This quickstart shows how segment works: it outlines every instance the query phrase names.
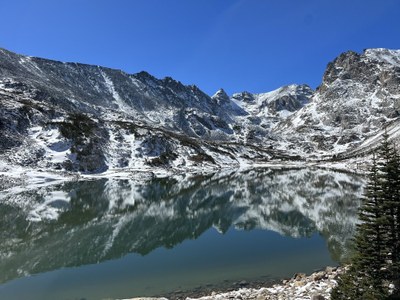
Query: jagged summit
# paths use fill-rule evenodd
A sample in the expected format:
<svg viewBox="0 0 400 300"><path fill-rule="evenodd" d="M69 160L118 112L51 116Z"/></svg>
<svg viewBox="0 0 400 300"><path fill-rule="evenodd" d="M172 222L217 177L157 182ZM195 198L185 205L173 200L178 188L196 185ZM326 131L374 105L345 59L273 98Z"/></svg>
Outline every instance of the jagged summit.
<svg viewBox="0 0 400 300"><path fill-rule="evenodd" d="M368 49L364 50L364 55L369 58L373 60L376 60L391 65L398 67L400 67L400 50L394 50L382 48L375 48L373 49Z"/></svg>
<svg viewBox="0 0 400 300"><path fill-rule="evenodd" d="M274 116L281 113L281 117L286 116L293 112L298 110L308 103L313 95L314 91L307 85L290 85L282 87L270 92L257 94L252 94L248 92L237 93L232 96L232 100L239 105L256 114L260 117L270 116Z"/></svg>
<svg viewBox="0 0 400 300"><path fill-rule="evenodd" d="M328 64L321 84L312 98L310 104L295 113L283 124L278 128L288 135L293 135L288 139L302 146L305 152L333 153L346 157L353 155L344 153L368 153L376 146L383 128L387 127L393 130L393 137L398 138L397 129L399 121L400 95L400 73L396 64L400 51L381 49L368 49L361 54L351 51L341 54L332 62ZM316 150L310 141L317 146Z"/></svg>
<svg viewBox="0 0 400 300"><path fill-rule="evenodd" d="M211 98L215 100L220 104L230 102L230 98L229 97L225 91L225 90L221 88L221 89L218 90Z"/></svg>
<svg viewBox="0 0 400 300"><path fill-rule="evenodd" d="M0 173L15 165L26 167L88 172L101 172L114 169L151 170L155 168L172 169L177 171L243 165L289 159L323 159L335 157L349 158L365 154L379 142L379 136L385 126L396 139L400 113L400 50L378 49L366 49L362 54L350 51L340 55L327 66L320 86L315 92L307 85L288 85L266 93L253 94L249 92L235 93L230 98L222 88L211 97L194 85L185 85L170 77L159 79L144 71L134 74L128 74L120 70L76 63L66 63L16 54L0 48L0 139Z"/></svg>
<svg viewBox="0 0 400 300"><path fill-rule="evenodd" d="M270 105L275 111L286 110L292 112L297 110L307 104L312 96L314 92L308 85L297 85L294 84L282 87L268 93L258 94L256 98L259 103L263 103L265 105Z"/></svg>

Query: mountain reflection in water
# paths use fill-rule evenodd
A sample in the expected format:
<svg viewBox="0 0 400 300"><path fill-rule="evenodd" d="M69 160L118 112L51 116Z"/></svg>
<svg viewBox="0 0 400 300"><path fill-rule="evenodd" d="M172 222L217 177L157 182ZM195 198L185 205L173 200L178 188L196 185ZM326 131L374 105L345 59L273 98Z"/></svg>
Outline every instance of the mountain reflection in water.
<svg viewBox="0 0 400 300"><path fill-rule="evenodd" d="M45 272L62 268L96 263L121 257L131 253L147 254L159 247L171 248L187 239L195 239L213 226L223 234L230 228L249 230L256 229L271 230L290 237L308 237L317 232L326 239L332 258L337 261L343 259L357 220L356 213L364 182L363 178L355 175L318 169L259 169L244 172L218 173L206 176L160 178L141 180L104 179L89 181L67 182L63 184L12 195L0 194L0 233L0 282L5 282L25 275Z"/></svg>

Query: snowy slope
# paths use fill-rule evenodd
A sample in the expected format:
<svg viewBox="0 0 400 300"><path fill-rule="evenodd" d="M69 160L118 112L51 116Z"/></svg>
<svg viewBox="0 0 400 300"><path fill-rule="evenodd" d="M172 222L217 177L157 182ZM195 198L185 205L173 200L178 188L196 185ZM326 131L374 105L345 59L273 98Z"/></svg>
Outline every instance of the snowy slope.
<svg viewBox="0 0 400 300"><path fill-rule="evenodd" d="M327 66L321 85L315 91L306 85L289 85L267 93L255 94L244 92L228 96L222 88L210 97L193 85L186 86L170 77L158 79L145 72L133 74L98 66L59 62L16 54L0 48L0 176L5 176L10 169L26 168L78 173L134 172L139 170L181 172L253 165L285 160L318 160L366 155L379 144L379 138L385 126L389 126L394 138L398 137L400 102L400 50L368 49L361 54L350 51L342 54Z"/></svg>

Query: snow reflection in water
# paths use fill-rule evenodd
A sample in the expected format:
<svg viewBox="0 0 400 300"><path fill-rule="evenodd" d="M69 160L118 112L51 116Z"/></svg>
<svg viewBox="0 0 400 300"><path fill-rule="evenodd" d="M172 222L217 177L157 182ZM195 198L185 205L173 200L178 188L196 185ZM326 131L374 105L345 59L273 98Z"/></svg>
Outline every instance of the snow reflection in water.
<svg viewBox="0 0 400 300"><path fill-rule="evenodd" d="M2 242L0 246L0 298L13 299L24 297L21 293L29 287L28 299L74 298L83 296L87 299L157 294L178 289L190 289L207 283L259 278L289 276L296 272L308 272L343 259L356 222L356 212L364 181L362 177L319 169L262 169L243 172L219 173L207 176L149 179L145 181L108 179L67 183L2 198L0 205L0 235ZM13 280L27 275L40 273L40 275Z"/></svg>

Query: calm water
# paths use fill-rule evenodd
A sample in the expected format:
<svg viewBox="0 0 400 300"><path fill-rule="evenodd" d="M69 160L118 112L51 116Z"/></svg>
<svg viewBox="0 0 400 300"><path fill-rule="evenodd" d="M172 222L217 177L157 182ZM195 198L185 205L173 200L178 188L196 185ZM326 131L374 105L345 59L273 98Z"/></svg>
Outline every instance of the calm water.
<svg viewBox="0 0 400 300"><path fill-rule="evenodd" d="M180 290L189 290L212 285L217 286L244 280L267 281L276 278L288 277L297 272L308 272L334 264L345 258L356 220L356 212L364 181L358 176L317 169L298 169L276 170L263 169L239 173L222 173L206 176L137 180L104 179L93 181L67 183L14 194L0 193L0 299L111 299L147 295L158 295Z"/></svg>

